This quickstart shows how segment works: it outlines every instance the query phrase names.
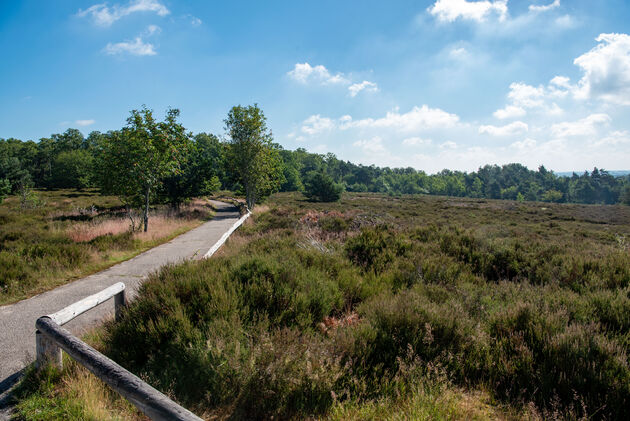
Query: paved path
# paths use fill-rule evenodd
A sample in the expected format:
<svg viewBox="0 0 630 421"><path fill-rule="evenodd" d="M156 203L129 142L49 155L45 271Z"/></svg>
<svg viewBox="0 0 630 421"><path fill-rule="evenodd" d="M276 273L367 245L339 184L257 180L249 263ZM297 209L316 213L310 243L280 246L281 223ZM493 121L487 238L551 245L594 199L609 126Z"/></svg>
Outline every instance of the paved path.
<svg viewBox="0 0 630 421"><path fill-rule="evenodd" d="M215 218L199 227L177 237L169 242L149 250L129 260L116 265L108 269L14 304L0 307L0 395L8 389L19 376L19 372L34 360L35 352L35 322L38 317L55 312L77 301L120 281L126 284L128 297L133 297L138 287L147 275L166 264L192 258L201 258L239 218L238 208L222 202L212 202L217 210ZM78 335L113 313L113 299L83 314L64 326L72 332Z"/></svg>

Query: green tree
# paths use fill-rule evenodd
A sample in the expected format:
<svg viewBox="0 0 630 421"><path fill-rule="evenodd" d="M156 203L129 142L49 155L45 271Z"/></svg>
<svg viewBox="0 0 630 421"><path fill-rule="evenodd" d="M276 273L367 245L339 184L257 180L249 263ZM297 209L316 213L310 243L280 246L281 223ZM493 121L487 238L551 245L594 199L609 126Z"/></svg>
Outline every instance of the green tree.
<svg viewBox="0 0 630 421"><path fill-rule="evenodd" d="M332 202L340 200L343 187L339 184L335 183L332 177L322 171L318 171L309 173L305 186L304 195L312 200L323 202Z"/></svg>
<svg viewBox="0 0 630 421"><path fill-rule="evenodd" d="M247 207L252 210L258 200L265 197L278 189L283 180L282 171L282 162L277 149L273 144L273 137L266 124L266 118L260 108L256 105L244 107L239 105L232 108L224 121L229 137L229 147L227 151L227 163L233 180L241 184L245 191Z"/></svg>
<svg viewBox="0 0 630 421"><path fill-rule="evenodd" d="M89 187L92 179L93 159L92 155L88 151L81 149L76 149L62 152L54 158L52 169L52 186L59 188L76 188L81 189Z"/></svg>
<svg viewBox="0 0 630 421"><path fill-rule="evenodd" d="M132 110L131 115L127 120L127 126L118 132L113 132L100 138L101 172L100 180L102 189L110 193L117 194L126 205L137 204L140 199L143 210L143 222L144 232L148 230L149 211L152 195L156 196L157 188L165 178L178 173L183 164L191 143L190 136L177 120L181 111L177 109L168 109L164 122L159 122L154 119L152 111L144 107L140 110Z"/></svg>

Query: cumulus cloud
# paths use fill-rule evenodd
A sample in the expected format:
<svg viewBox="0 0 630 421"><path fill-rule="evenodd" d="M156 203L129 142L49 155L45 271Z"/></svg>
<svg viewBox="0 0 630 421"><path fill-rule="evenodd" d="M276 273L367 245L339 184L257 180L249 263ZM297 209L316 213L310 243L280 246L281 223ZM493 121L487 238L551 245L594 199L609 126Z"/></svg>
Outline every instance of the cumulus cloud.
<svg viewBox="0 0 630 421"><path fill-rule="evenodd" d="M322 117L318 113L317 115L313 115L304 120L303 125L302 123L301 131L309 135L312 135L320 133L324 131L330 130L335 127L335 122L331 119L326 117Z"/></svg>
<svg viewBox="0 0 630 421"><path fill-rule="evenodd" d="M347 86L348 92L350 97L355 97L361 92L376 92L379 90L377 84L373 82L365 80L361 82L352 83L351 77L340 73L333 74L324 65L317 65L313 66L306 62L304 63L296 63L293 69L286 73L290 78L302 84L336 85Z"/></svg>
<svg viewBox="0 0 630 421"><path fill-rule="evenodd" d="M84 120L76 120L75 123L76 125L84 127L87 126L91 125L95 123L95 120L91 119L88 119Z"/></svg>
<svg viewBox="0 0 630 421"><path fill-rule="evenodd" d="M197 27L195 26L199 26L203 23L202 20L194 16L192 16L191 19L191 25Z"/></svg>
<svg viewBox="0 0 630 421"><path fill-rule="evenodd" d="M432 139L425 139L418 137L409 137L411 138L407 138L403 139L402 144L405 145L410 146L429 145L432 143Z"/></svg>
<svg viewBox="0 0 630 421"><path fill-rule="evenodd" d="M596 141L593 145L597 147L608 146L613 146L625 144L630 144L630 132L625 130L623 131L614 131L606 136Z"/></svg>
<svg viewBox="0 0 630 421"><path fill-rule="evenodd" d="M529 131L529 125L521 121L515 121L515 122L502 126L484 125L480 126L478 130L479 134L488 134L492 136L509 136L518 134Z"/></svg>
<svg viewBox="0 0 630 421"><path fill-rule="evenodd" d="M459 116L447 112L437 108L431 108L424 104L421 108L416 106L406 113L401 113L397 110L388 112L385 117L373 119L369 118L357 120L353 120L351 116L345 116L340 119L340 129L361 128L368 128L372 129L383 128L389 128L404 132L408 132L431 128L449 128L455 126L459 120Z"/></svg>
<svg viewBox="0 0 630 421"><path fill-rule="evenodd" d="M386 150L382 142L382 138L375 136L370 139L360 140L353 142L353 146L360 148L367 153L378 153L385 152Z"/></svg>
<svg viewBox="0 0 630 421"><path fill-rule="evenodd" d="M575 59L574 63L582 69L584 74L579 83L579 87L576 91L576 97L585 99L593 97L609 102L621 105L630 105L630 36L622 33L612 33L608 34L601 34L595 39L599 44L591 50Z"/></svg>
<svg viewBox="0 0 630 421"><path fill-rule="evenodd" d="M559 7L560 5L560 0L555 0L551 3L546 5L529 5L529 11L538 13L539 12L545 12Z"/></svg>
<svg viewBox="0 0 630 421"><path fill-rule="evenodd" d="M434 16L441 22L452 22L460 18L466 20L472 20L478 22L482 22L490 15L494 14L498 16L500 20L505 20L508 13L507 0L483 1L451 0L437 0L428 10L430 14Z"/></svg>
<svg viewBox="0 0 630 421"><path fill-rule="evenodd" d="M527 114L527 110L532 109L536 109L552 116L562 115L564 111L553 101L557 99L563 98L573 89L570 85L568 78L556 76L552 79L547 87L542 85L534 86L521 82L515 82L510 84L509 91L507 95L509 102L505 107L494 112L493 116L498 119L506 119L523 117Z"/></svg>
<svg viewBox="0 0 630 421"><path fill-rule="evenodd" d="M573 136L593 136L597 134L597 130L599 126L610 123L611 119L609 115L602 113L596 113L590 115L587 117L576 121L556 123L551 126L551 133L556 137L563 138Z"/></svg>
<svg viewBox="0 0 630 421"><path fill-rule="evenodd" d="M520 82L515 82L510 85L510 92L508 93L508 97L515 105L528 108L541 107L544 103L545 90L543 86L536 87Z"/></svg>
<svg viewBox="0 0 630 421"><path fill-rule="evenodd" d="M329 71L325 66L321 65L312 66L307 62L303 63L296 63L293 70L289 71L287 75L298 82L305 84L312 82L324 84L346 84L350 82L340 73L333 75Z"/></svg>
<svg viewBox="0 0 630 421"><path fill-rule="evenodd" d="M522 107L513 105L507 105L507 106L494 112L493 114L496 118L500 119L504 119L517 118L526 115L526 111Z"/></svg>
<svg viewBox="0 0 630 421"><path fill-rule="evenodd" d="M108 43L104 50L105 53L111 55L121 55L126 54L138 56L148 56L157 54L152 43L145 43L140 37L136 37L133 41L125 41L117 43Z"/></svg>
<svg viewBox="0 0 630 421"><path fill-rule="evenodd" d="M438 146L442 149L455 149L457 148L457 144L455 142L451 141L446 141L441 144Z"/></svg>
<svg viewBox="0 0 630 421"><path fill-rule="evenodd" d="M160 16L166 16L171 12L162 4L156 0L134 0L124 6L114 5L110 8L106 3L96 4L85 10L79 10L77 16L81 17L90 16L95 24L105 27L111 26L116 21L130 14L138 12L153 12Z"/></svg>
<svg viewBox="0 0 630 421"><path fill-rule="evenodd" d="M348 87L349 93L351 97L355 97L359 93L362 91L369 92L377 92L378 88L377 84L369 81L364 80L360 83L353 84Z"/></svg>

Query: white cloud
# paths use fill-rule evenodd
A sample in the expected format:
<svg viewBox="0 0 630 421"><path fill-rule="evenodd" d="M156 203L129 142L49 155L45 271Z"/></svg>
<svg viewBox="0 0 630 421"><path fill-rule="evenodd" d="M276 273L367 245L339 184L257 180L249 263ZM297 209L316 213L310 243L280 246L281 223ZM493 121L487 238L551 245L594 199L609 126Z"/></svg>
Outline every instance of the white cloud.
<svg viewBox="0 0 630 421"><path fill-rule="evenodd" d="M504 119L517 118L526 115L526 111L522 107L513 105L507 105L507 106L494 112L493 114L496 118L500 119Z"/></svg>
<svg viewBox="0 0 630 421"><path fill-rule="evenodd" d="M486 0L482 1L450 0L437 0L428 10L430 14L436 17L439 21L446 22L452 22L460 18L466 20L473 20L479 22L483 22L489 15L494 14L498 15L500 21L505 20L508 12L507 4L507 0L500 0L490 1Z"/></svg>
<svg viewBox="0 0 630 421"><path fill-rule="evenodd" d="M537 145L537 141L535 139L527 138L522 141L518 141L511 144L510 146L517 149L522 151L527 150L533 149Z"/></svg>
<svg viewBox="0 0 630 421"><path fill-rule="evenodd" d="M322 65L311 66L308 62L303 63L296 63L293 70L289 71L286 75L299 82L305 84L312 82L324 84L346 84L350 82L340 73L333 75Z"/></svg>
<svg viewBox="0 0 630 421"><path fill-rule="evenodd" d="M510 85L510 92L508 93L508 97L515 105L527 108L541 107L544 103L545 90L543 86L536 87L520 82L515 82Z"/></svg>
<svg viewBox="0 0 630 421"><path fill-rule="evenodd" d="M599 113L592 114L585 118L571 122L564 122L553 124L551 127L551 133L555 136L561 138L572 136L592 136L596 135L598 126L604 125L610 123L611 119L607 114Z"/></svg>
<svg viewBox="0 0 630 421"><path fill-rule="evenodd" d="M630 132L623 130L625 131L614 131L607 136L593 143L595 147L609 146L613 146L625 144L630 144Z"/></svg>
<svg viewBox="0 0 630 421"><path fill-rule="evenodd" d="M457 144L455 142L451 141L446 141L439 145L439 147L442 149L455 149L457 148Z"/></svg>
<svg viewBox="0 0 630 421"><path fill-rule="evenodd" d="M525 123L521 121L516 121L511 123L504 126L483 125L479 127L478 131L481 135L485 133L494 136L509 136L518 134L529 131L529 126Z"/></svg>
<svg viewBox="0 0 630 421"><path fill-rule="evenodd" d="M303 63L296 63L293 70L286 73L292 79L302 84L335 85L340 85L344 86L349 85L348 90L350 97L356 97L361 91L370 92L376 92L379 90L377 84L371 81L363 80L362 82L352 83L351 78L341 73L332 74L325 66L321 65L312 66L307 62Z"/></svg>
<svg viewBox="0 0 630 421"><path fill-rule="evenodd" d="M507 96L509 103L503 108L498 110L493 113L494 117L501 119L506 119L522 117L526 115L528 109L536 109L550 116L555 116L563 114L564 110L557 105L553 100L566 97L572 88L568 78L557 76L552 79L547 87L540 85L536 87L522 82L515 82L509 85L510 90Z"/></svg>
<svg viewBox="0 0 630 421"><path fill-rule="evenodd" d="M551 86L556 87L563 88L568 90L572 89L572 85L570 84L570 80L568 77L560 76L555 76L555 77L551 79L550 84Z"/></svg>
<svg viewBox="0 0 630 421"><path fill-rule="evenodd" d="M547 115L554 116L558 116L563 114L564 110L559 106L555 103L552 103L552 104L546 107L545 111Z"/></svg>
<svg viewBox="0 0 630 421"><path fill-rule="evenodd" d="M203 23L202 20L194 16L192 16L191 19L191 25L197 27L195 26L199 26Z"/></svg>
<svg viewBox="0 0 630 421"><path fill-rule="evenodd" d="M95 120L91 119L87 119L85 120L77 120L76 119L75 124L82 127L91 125L95 123Z"/></svg>
<svg viewBox="0 0 630 421"><path fill-rule="evenodd" d="M348 87L349 92L351 97L355 97L359 93L362 91L369 92L377 92L378 88L377 84L369 81L364 80L363 82L353 84Z"/></svg>
<svg viewBox="0 0 630 421"><path fill-rule="evenodd" d="M559 7L560 5L560 0L555 0L551 3L546 5L529 5L529 11L534 12L545 12Z"/></svg>
<svg viewBox="0 0 630 421"><path fill-rule="evenodd" d="M573 63L577 65L585 72L579 83L579 88L576 92L576 97L586 99L593 97L616 104L625 105L630 105L630 36L626 34L612 33L608 34L600 34L595 40L600 43L591 50L575 59Z"/></svg>
<svg viewBox="0 0 630 421"><path fill-rule="evenodd" d="M353 142L353 146L361 148L364 152L369 153L373 153L371 154L377 153L386 152L384 145L382 144L382 140L379 136L375 136L370 139L360 140Z"/></svg>
<svg viewBox="0 0 630 421"><path fill-rule="evenodd" d="M454 60L463 61L467 60L470 56L470 54L465 47L457 47L452 49L449 52L449 57Z"/></svg>
<svg viewBox="0 0 630 421"><path fill-rule="evenodd" d="M83 17L90 15L95 24L106 27L110 26L115 22L121 18L136 12L153 12L161 16L166 16L171 12L157 0L133 0L125 6L114 5L110 8L106 3L97 4L92 6L85 10L79 10L76 16Z"/></svg>
<svg viewBox="0 0 630 421"><path fill-rule="evenodd" d="M439 109L429 108L426 104L421 107L414 106L409 112L400 114L397 110L388 112L385 117L375 119L369 118L357 120L353 120L351 116L345 116L340 119L340 129L359 128L392 128L404 132L408 132L431 128L449 128L455 126L459 120L458 116Z"/></svg>
<svg viewBox="0 0 630 421"><path fill-rule="evenodd" d="M146 36L151 36L157 34L158 34L161 32L161 28L159 26L155 25L149 25L145 31L144 34Z"/></svg>
<svg viewBox="0 0 630 421"><path fill-rule="evenodd" d="M116 43L108 43L104 50L106 54L113 55L127 54L139 56L155 55L157 54L155 50L153 45L149 43L145 43L140 37L136 37L133 41L127 41Z"/></svg>
<svg viewBox="0 0 630 421"><path fill-rule="evenodd" d="M334 128L335 124L333 120L329 118L322 117L318 113L317 115L313 115L304 120L301 131L309 135L312 135L320 133L324 131L330 130Z"/></svg>
<svg viewBox="0 0 630 421"><path fill-rule="evenodd" d="M425 139L418 137L411 137L409 138L405 138L402 142L403 145L412 146L426 145L430 145L433 141L430 139Z"/></svg>

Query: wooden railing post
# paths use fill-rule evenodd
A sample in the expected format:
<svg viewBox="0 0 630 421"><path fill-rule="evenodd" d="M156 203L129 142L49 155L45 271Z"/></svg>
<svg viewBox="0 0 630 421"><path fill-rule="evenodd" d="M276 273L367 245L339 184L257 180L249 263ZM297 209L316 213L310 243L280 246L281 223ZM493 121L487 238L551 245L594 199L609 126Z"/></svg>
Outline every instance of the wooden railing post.
<svg viewBox="0 0 630 421"><path fill-rule="evenodd" d="M115 316L117 321L121 317L123 309L126 306L125 283L119 282L99 292L74 303L55 313L47 316L60 326L89 310L108 300L113 296L115 307ZM36 368L43 368L48 362L62 369L62 351L55 342L45 337L36 329Z"/></svg>
<svg viewBox="0 0 630 421"><path fill-rule="evenodd" d="M38 329L36 332L36 368L40 369L44 367L49 363L61 370L63 367L62 352L61 348L56 345L56 343L43 335Z"/></svg>
<svg viewBox="0 0 630 421"><path fill-rule="evenodd" d="M118 293L114 296L115 314L115 320L119 322L122 316L122 313L127 304L126 300L125 289L124 289Z"/></svg>

